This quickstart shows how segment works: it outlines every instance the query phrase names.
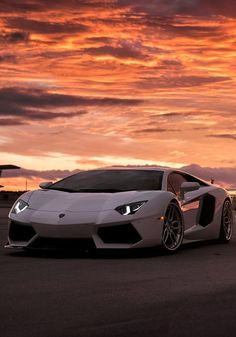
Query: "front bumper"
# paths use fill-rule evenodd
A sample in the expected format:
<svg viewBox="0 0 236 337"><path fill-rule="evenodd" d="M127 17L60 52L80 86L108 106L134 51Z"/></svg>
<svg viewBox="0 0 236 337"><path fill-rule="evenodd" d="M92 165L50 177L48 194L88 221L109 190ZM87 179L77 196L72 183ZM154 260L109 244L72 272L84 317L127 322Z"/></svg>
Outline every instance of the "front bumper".
<svg viewBox="0 0 236 337"><path fill-rule="evenodd" d="M34 212L28 210L17 215L10 215L8 241L7 248L26 248L45 249L65 247L66 249L73 248L95 247L99 249L109 249L140 248L158 245L161 239L162 221L156 216L143 217L129 216L125 217L114 211L87 214L83 214L74 212L65 212L65 217L59 218L61 213L51 212Z"/></svg>
<svg viewBox="0 0 236 337"><path fill-rule="evenodd" d="M54 249L64 248L68 249L73 248L87 248L91 247L96 248L129 248L142 240L140 235L131 223L119 224L113 224L109 226L99 226L99 227L88 225L59 225L61 226L36 224L33 225L10 221L9 228L8 245L7 243L6 248L15 248Z"/></svg>

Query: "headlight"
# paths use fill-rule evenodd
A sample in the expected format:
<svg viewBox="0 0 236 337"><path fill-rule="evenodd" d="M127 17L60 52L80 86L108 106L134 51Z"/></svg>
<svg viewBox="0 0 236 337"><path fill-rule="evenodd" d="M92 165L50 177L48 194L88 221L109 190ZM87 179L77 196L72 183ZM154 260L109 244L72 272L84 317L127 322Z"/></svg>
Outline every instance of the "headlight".
<svg viewBox="0 0 236 337"><path fill-rule="evenodd" d="M115 209L116 211L123 215L131 215L136 213L142 206L144 204L148 201L146 200L144 201L142 201L131 203L124 205L119 206L116 208Z"/></svg>
<svg viewBox="0 0 236 337"><path fill-rule="evenodd" d="M20 199L15 203L15 205L13 207L11 212L15 214L17 214L24 211L29 206L28 203L27 204L24 200Z"/></svg>

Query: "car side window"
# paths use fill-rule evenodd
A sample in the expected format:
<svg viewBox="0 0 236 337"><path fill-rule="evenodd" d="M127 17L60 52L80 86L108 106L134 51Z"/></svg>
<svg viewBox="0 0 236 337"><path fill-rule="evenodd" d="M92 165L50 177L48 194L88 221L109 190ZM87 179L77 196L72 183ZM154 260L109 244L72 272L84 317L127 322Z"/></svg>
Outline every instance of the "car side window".
<svg viewBox="0 0 236 337"><path fill-rule="evenodd" d="M180 194L180 188L183 182L186 182L187 180L182 174L175 172L174 172L169 175L167 183L167 190L177 195L178 197Z"/></svg>
<svg viewBox="0 0 236 337"><path fill-rule="evenodd" d="M184 174L184 176L186 180L186 181L191 182L196 182L200 184L200 186L207 186L207 184L200 180L195 177L192 176L187 174Z"/></svg>

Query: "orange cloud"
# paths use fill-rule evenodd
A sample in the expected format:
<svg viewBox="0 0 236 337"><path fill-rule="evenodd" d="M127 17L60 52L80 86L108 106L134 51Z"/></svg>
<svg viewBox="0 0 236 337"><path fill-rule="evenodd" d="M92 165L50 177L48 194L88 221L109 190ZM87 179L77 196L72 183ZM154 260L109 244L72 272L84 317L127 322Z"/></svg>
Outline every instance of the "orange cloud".
<svg viewBox="0 0 236 337"><path fill-rule="evenodd" d="M132 161L149 162L164 162L187 165L195 162L206 167L236 166L235 152L235 103L236 7L233 1L222 2L210 0L187 1L183 0L173 1L156 0L146 3L140 0L83 0L78 2L59 0L55 3L47 0L17 1L3 1L1 5L0 24L0 64L1 68L0 91L0 153L2 162L11 162L30 169L39 167L46 171L54 164L61 169L89 168L97 165L117 163L115 157L125 164Z"/></svg>

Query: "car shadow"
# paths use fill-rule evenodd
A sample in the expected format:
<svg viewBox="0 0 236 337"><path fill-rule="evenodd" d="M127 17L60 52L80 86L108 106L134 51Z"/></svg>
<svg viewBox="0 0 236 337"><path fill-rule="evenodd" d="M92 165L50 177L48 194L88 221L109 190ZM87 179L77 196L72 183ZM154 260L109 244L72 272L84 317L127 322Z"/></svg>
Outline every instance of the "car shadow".
<svg viewBox="0 0 236 337"><path fill-rule="evenodd" d="M130 258L128 259L143 258L148 258L167 255L166 253L162 251L159 247L155 248L148 248L127 250L117 249L112 249L100 250L98 249L82 251L75 250L71 251L56 250L16 250L8 252L8 255L15 257L36 258L42 258L49 259L47 258L58 259L117 259L125 259Z"/></svg>
<svg viewBox="0 0 236 337"><path fill-rule="evenodd" d="M191 242L184 243L181 247L182 252L183 251L188 250L199 249L204 247L215 246L223 245L223 243L220 243L218 239L210 239L212 240L207 240Z"/></svg>
<svg viewBox="0 0 236 337"><path fill-rule="evenodd" d="M215 246L219 246L220 244L218 240L207 240L205 241L199 241L187 243L184 243L181 247L178 252L174 253L165 252L161 247L146 248L132 249L103 249L105 250L100 249L82 250L84 251L76 250L36 250L31 249L27 250L19 250L9 251L8 255L15 257L24 257L52 259L130 259L151 258L165 256L174 256L185 253L186 251L191 250L201 249L204 247Z"/></svg>

